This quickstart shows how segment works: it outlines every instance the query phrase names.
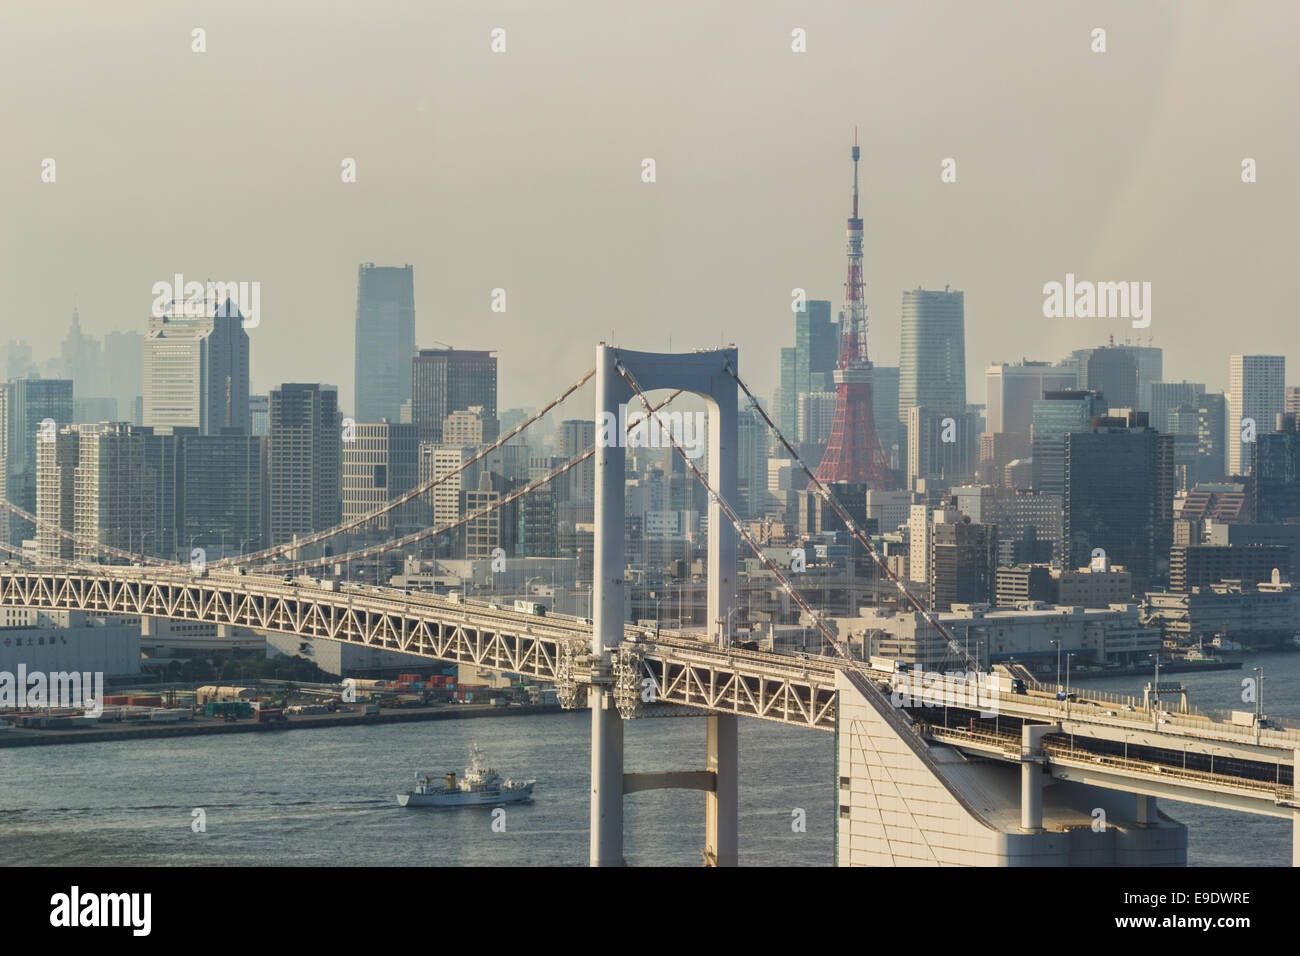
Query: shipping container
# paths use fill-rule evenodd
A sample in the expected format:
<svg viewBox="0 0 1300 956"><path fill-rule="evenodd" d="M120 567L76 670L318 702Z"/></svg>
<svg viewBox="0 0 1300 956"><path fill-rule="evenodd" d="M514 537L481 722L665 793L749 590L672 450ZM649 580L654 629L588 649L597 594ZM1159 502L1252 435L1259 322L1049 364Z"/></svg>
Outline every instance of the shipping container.
<svg viewBox="0 0 1300 956"><path fill-rule="evenodd" d="M161 696L153 695L145 695L143 696L130 696L126 702L132 706L159 707L163 704Z"/></svg>
<svg viewBox="0 0 1300 956"><path fill-rule="evenodd" d="M249 701L208 701L204 707L205 716L210 718L227 716L239 718L246 718L252 715L252 707Z"/></svg>

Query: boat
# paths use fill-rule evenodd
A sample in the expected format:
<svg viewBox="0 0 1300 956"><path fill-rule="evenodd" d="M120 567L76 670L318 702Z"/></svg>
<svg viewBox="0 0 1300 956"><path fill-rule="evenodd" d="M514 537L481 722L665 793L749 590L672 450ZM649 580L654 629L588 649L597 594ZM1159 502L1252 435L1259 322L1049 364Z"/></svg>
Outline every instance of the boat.
<svg viewBox="0 0 1300 956"><path fill-rule="evenodd" d="M498 772L487 764L480 749L475 746L470 748L470 764L458 781L455 772L447 772L444 782L436 784L432 775L415 774L416 785L411 791L396 795L400 807L424 807L497 806L531 801L535 780L517 781L502 778Z"/></svg>

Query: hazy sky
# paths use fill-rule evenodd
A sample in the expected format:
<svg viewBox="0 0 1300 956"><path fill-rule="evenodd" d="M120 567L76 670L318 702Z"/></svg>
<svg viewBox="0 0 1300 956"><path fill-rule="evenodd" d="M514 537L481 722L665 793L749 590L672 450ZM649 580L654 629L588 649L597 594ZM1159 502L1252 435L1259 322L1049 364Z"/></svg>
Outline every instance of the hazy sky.
<svg viewBox="0 0 1300 956"><path fill-rule="evenodd" d="M873 357L897 363L901 292L918 285L965 290L969 400L984 401L983 366L991 360L1057 359L1072 349L1139 334L1123 319L1044 319L1042 285L1065 278L1152 282L1152 342L1165 348L1166 377L1225 387L1229 352L1290 353L1289 380L1300 381L1295 283L1300 215L1300 3L1279 2L745 2L497 2L422 0L145 2L0 4L0 339L26 338L41 360L59 348L76 294L85 330L146 329L153 283L173 276L261 282L263 318L251 334L255 391L285 381L331 381L351 410L357 264L415 265L417 343L500 349L500 407L541 403L588 368L600 338L637 348L691 349L735 341L742 374L767 396L778 381L778 347L792 344L791 288L841 304L853 126L860 127L866 279ZM357 159L358 182L340 182L342 158ZM1242 158L1257 160L1258 183L1241 183ZM490 312L492 288L506 288L508 312ZM944 157L957 159L957 183L939 182ZM1092 28L1106 28L1107 53L1090 52ZM490 52L492 28L506 29L506 53ZM642 158L656 159L657 183L641 182ZM792 29L807 30L807 53L791 52ZM57 182L41 183L43 158L57 160ZM193 28L206 29L207 53L191 52Z"/></svg>

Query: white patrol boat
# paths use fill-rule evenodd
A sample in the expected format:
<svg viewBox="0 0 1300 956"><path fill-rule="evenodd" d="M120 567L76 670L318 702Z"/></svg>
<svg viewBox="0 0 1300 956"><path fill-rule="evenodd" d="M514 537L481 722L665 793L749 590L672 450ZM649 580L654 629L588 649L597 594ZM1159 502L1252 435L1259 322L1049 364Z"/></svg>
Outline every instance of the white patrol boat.
<svg viewBox="0 0 1300 956"><path fill-rule="evenodd" d="M472 747L470 751L470 764L458 782L455 772L447 772L444 785L434 785L432 776L416 773L417 785L412 791L396 795L401 807L441 806L451 807L466 806L497 806L531 801L535 779L519 782L502 778L496 770L486 765L479 747Z"/></svg>

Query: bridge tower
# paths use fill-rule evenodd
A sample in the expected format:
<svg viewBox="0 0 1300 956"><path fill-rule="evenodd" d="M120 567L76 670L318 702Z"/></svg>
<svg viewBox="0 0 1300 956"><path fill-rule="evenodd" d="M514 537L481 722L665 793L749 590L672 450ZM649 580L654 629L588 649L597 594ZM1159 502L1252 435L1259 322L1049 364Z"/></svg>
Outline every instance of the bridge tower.
<svg viewBox="0 0 1300 956"><path fill-rule="evenodd" d="M645 391L677 388L702 396L708 412L708 483L729 504L737 501L737 382L737 349L729 348L680 354L628 351L601 343L597 349L593 593L592 683L587 696L592 715L590 861L593 866L623 865L623 794L654 786L686 786L706 790L705 860L714 865L736 865L738 834L737 716L722 714L708 715L708 767L702 774L624 775L623 720L616 705L612 680L613 652L623 640L626 615L625 508L626 437L619 425L615 441L602 440L602 426L611 414L619 424L643 407L624 371ZM718 644L726 643L726 625L736 598L736 532L716 500L708 505L707 578L708 621ZM644 778L663 778L653 783Z"/></svg>

